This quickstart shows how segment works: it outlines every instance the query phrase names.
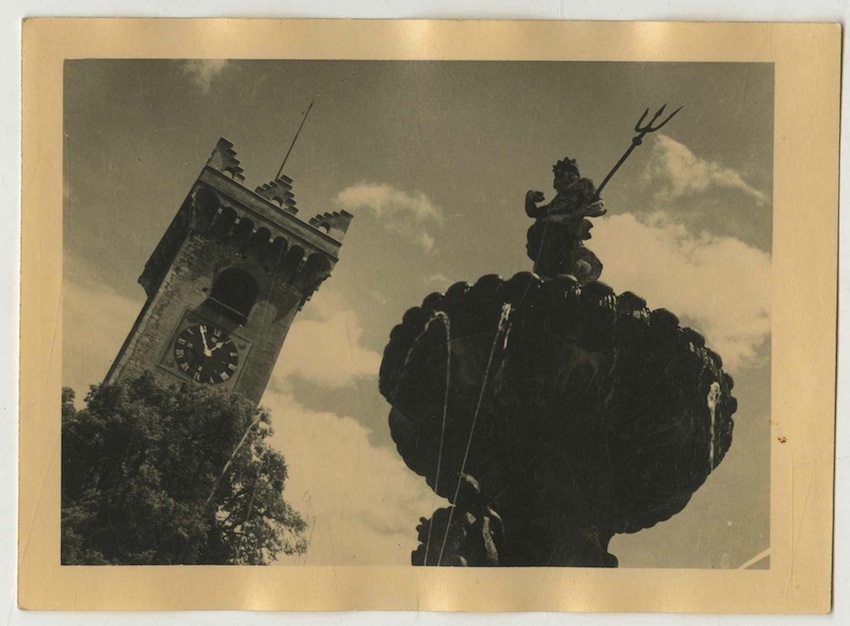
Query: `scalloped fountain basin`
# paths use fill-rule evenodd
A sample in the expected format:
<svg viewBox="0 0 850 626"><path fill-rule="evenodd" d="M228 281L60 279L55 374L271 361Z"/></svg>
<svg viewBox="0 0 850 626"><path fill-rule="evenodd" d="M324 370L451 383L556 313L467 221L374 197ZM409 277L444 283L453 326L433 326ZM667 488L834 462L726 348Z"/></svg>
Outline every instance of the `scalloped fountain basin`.
<svg viewBox="0 0 850 626"><path fill-rule="evenodd" d="M663 309L650 310L643 299L629 292L618 295L601 281L580 286L569 274L547 279L525 271L506 281L495 275L484 276L473 285L458 282L442 294L430 294L420 306L409 310L391 333L380 371L380 390L392 406L389 419L392 436L408 467L422 476L438 494L454 502L461 472L476 479L482 500L500 516L505 535L499 553L499 565L616 565L616 558L606 552L609 539L616 533L632 533L651 526L680 512L730 447L737 401L731 394L733 379L722 370L722 362L694 329L681 328L675 315Z"/></svg>

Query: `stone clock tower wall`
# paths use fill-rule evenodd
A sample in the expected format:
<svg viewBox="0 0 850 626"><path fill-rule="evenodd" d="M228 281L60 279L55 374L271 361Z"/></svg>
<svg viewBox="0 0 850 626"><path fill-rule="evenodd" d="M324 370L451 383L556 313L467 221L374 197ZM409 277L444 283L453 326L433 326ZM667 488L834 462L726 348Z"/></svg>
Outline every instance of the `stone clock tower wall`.
<svg viewBox="0 0 850 626"><path fill-rule="evenodd" d="M232 144L222 138L148 262L139 280L149 297L109 372L105 382L135 377L148 369L168 383L208 384L204 381L194 382L180 367L174 351L181 331L201 324L222 330L230 337L239 362L225 381L217 381L216 388L237 392L259 404L293 318L334 267L352 215L344 211L319 214L305 222L298 217L290 178L283 176L252 191L241 184L244 178Z"/></svg>

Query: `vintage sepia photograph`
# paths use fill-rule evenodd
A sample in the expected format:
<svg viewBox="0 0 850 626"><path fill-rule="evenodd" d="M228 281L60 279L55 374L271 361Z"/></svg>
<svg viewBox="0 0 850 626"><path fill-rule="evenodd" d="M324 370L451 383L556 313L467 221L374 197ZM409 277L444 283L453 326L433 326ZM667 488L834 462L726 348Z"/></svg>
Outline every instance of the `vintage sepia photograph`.
<svg viewBox="0 0 850 626"><path fill-rule="evenodd" d="M64 64L61 558L64 565L308 565L547 566L675 568L770 568L770 376L774 67L768 63L159 60L81 59Z"/></svg>
<svg viewBox="0 0 850 626"><path fill-rule="evenodd" d="M36 19L24 26L18 603L26 609L119 610L734 612L825 612L831 607L834 463L840 28L829 24L604 23L481 21Z"/></svg>

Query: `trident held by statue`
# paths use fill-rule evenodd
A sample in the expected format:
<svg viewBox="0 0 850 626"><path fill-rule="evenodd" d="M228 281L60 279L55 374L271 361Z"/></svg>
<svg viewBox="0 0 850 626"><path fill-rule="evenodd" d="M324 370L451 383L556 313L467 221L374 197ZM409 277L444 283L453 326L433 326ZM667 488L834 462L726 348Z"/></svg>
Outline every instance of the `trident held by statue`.
<svg viewBox="0 0 850 626"><path fill-rule="evenodd" d="M653 125L664 112L666 106L666 102L654 115L646 125L642 125L649 112L648 107L637 123L634 129L637 134L632 140L631 144L616 164L604 179L597 189L595 195L596 199L599 198L603 189L609 181L634 150L637 147L642 144L642 140L647 134L655 132L659 130L664 126L681 110L681 106L668 116L665 120L654 126Z"/></svg>

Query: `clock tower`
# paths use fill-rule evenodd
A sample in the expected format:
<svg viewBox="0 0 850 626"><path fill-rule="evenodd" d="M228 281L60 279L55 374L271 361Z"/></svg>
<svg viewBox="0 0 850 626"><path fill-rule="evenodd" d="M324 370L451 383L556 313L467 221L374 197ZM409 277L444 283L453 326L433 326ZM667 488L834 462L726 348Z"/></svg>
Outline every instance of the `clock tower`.
<svg viewBox="0 0 850 626"><path fill-rule="evenodd" d="M352 215L346 211L321 213L305 221L298 217L291 179L279 172L276 179L253 190L243 186L244 176L232 144L222 138L138 278L148 298L106 377L106 383L139 375L149 369L164 381L213 386L241 394L258 404L295 315L332 271Z"/></svg>

